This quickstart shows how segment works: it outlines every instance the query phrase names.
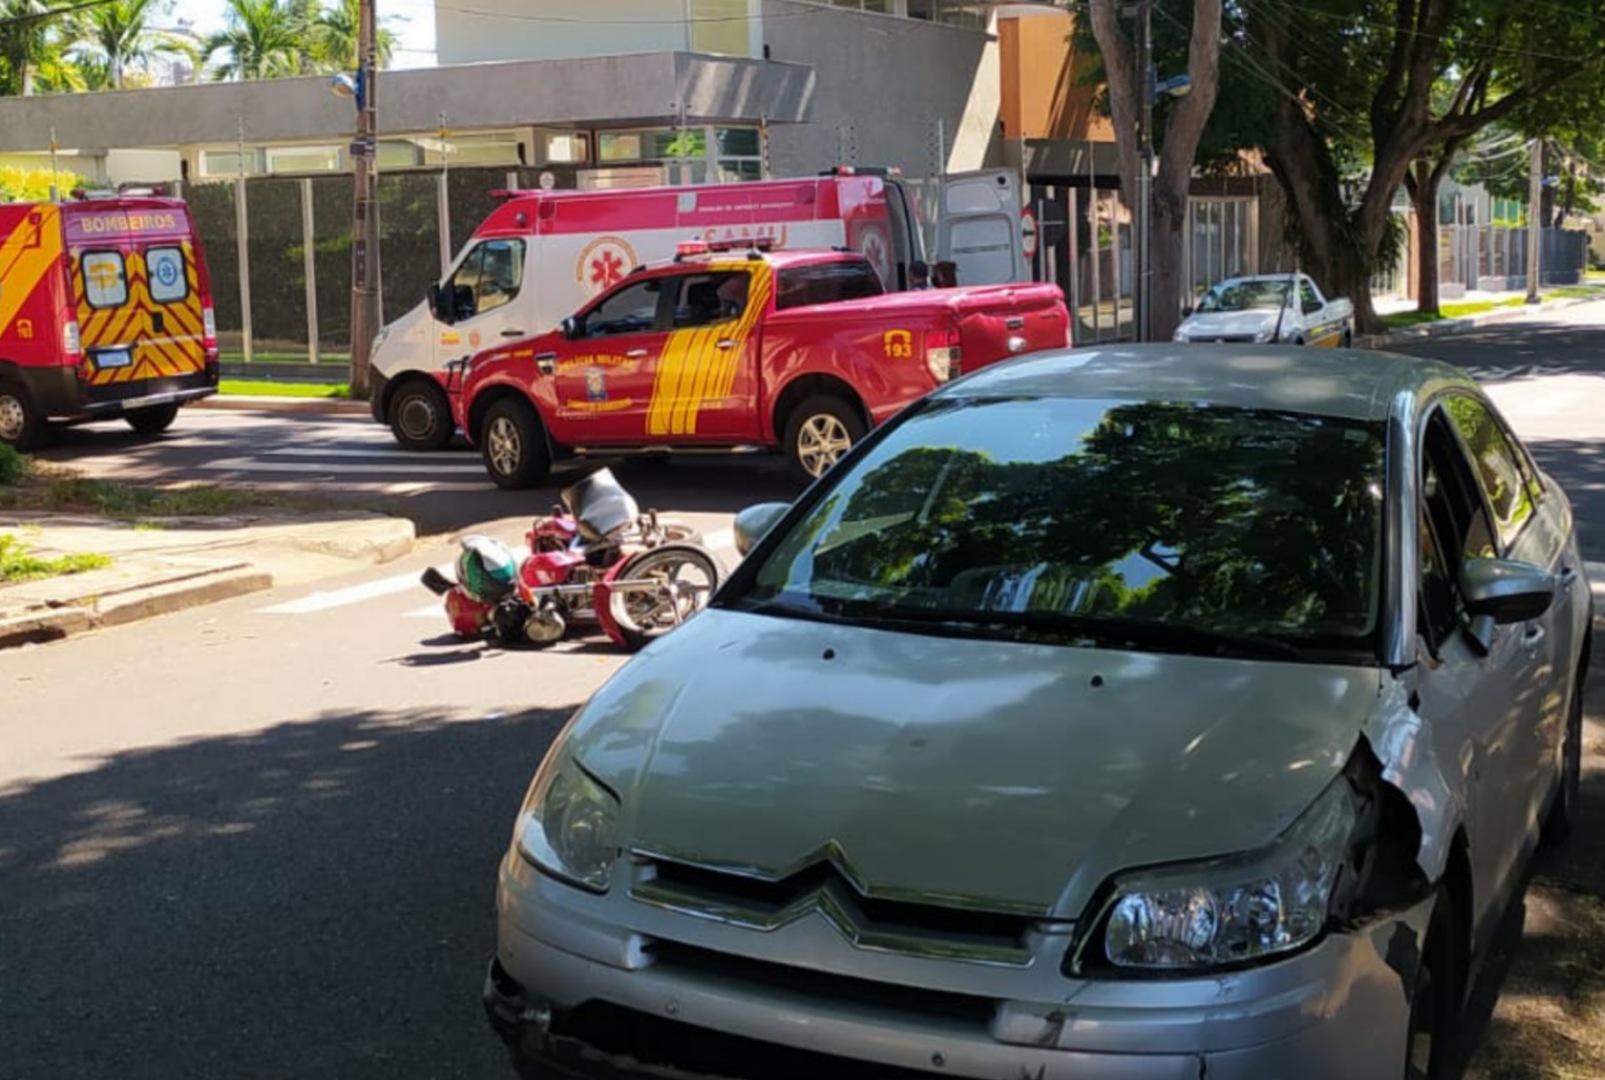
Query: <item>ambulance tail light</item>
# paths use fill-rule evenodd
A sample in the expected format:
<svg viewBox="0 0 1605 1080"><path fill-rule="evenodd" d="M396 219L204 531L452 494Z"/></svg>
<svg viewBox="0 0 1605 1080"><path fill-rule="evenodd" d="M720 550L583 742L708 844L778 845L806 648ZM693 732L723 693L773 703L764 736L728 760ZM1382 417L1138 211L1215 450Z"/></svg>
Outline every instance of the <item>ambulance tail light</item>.
<svg viewBox="0 0 1605 1080"><path fill-rule="evenodd" d="M202 312L203 318L203 347L208 361L216 361L218 354L218 347L215 314L212 304L208 303L203 306Z"/></svg>
<svg viewBox="0 0 1605 1080"><path fill-rule="evenodd" d="M63 350L67 358L75 364L82 351L80 328L75 317L68 315L63 321L62 332Z"/></svg>
<svg viewBox="0 0 1605 1080"><path fill-rule="evenodd" d="M946 327L926 332L924 336L927 367L933 379L940 385L961 374L962 351L960 344L960 333L956 327Z"/></svg>

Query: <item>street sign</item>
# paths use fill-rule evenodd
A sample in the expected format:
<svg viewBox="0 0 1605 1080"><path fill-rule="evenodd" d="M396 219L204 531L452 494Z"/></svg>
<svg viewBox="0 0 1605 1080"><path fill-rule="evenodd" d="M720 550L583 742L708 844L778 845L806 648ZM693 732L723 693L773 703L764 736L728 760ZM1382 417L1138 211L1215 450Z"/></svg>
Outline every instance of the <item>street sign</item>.
<svg viewBox="0 0 1605 1080"><path fill-rule="evenodd" d="M1020 227L1023 251L1027 259L1034 258L1038 248L1039 236L1035 213L1030 209L1022 210Z"/></svg>
<svg viewBox="0 0 1605 1080"><path fill-rule="evenodd" d="M545 170L540 173L538 180L541 190L551 190L555 188L557 179L554 173L550 170Z"/></svg>

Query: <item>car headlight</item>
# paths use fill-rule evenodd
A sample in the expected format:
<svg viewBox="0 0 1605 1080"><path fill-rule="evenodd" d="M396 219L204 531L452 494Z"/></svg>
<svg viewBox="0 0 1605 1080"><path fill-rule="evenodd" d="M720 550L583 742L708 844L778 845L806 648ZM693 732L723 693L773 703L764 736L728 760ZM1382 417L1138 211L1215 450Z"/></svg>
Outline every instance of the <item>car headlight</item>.
<svg viewBox="0 0 1605 1080"><path fill-rule="evenodd" d="M1264 343L1272 341L1276 334L1276 327L1274 323L1266 323L1254 334L1254 341L1257 343Z"/></svg>
<svg viewBox="0 0 1605 1080"><path fill-rule="evenodd" d="M1103 952L1109 962L1120 968L1166 971L1216 967L1261 959L1294 950L1314 940L1326 923L1334 884L1345 861L1361 805L1347 777L1338 777L1272 846L1254 853L1138 872L1118 879L1103 927Z"/></svg>
<svg viewBox="0 0 1605 1080"><path fill-rule="evenodd" d="M1190 340L1188 332L1183 329L1177 329L1173 336L1173 342L1185 343Z"/></svg>
<svg viewBox="0 0 1605 1080"><path fill-rule="evenodd" d="M597 892L607 891L611 868L618 855L617 839L619 803L614 794L584 771L563 747L555 748L534 779L515 827L515 840L520 854L539 868L570 883Z"/></svg>

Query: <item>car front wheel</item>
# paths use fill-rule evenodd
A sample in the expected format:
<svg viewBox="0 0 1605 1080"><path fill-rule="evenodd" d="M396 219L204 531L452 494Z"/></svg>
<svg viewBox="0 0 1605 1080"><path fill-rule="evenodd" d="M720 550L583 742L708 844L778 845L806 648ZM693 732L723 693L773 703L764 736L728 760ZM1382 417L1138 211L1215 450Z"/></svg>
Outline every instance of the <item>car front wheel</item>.
<svg viewBox="0 0 1605 1080"><path fill-rule="evenodd" d="M1456 1025L1461 1002L1459 986L1463 969L1457 939L1455 914L1448 889L1439 888L1425 943L1411 988L1409 1021L1407 1031L1405 1080L1449 1080L1453 1055L1450 1036Z"/></svg>
<svg viewBox="0 0 1605 1080"><path fill-rule="evenodd" d="M1583 731L1583 677L1581 671L1574 682L1564 735L1557 790L1547 818L1544 823L1543 841L1552 845L1563 842L1573 831L1579 810L1580 783Z"/></svg>
<svg viewBox="0 0 1605 1080"><path fill-rule="evenodd" d="M390 427L397 443L405 449L417 451L431 451L445 448L455 433L449 400L440 386L432 380L413 377L392 392L387 414Z"/></svg>
<svg viewBox="0 0 1605 1080"><path fill-rule="evenodd" d="M480 438L482 455L487 471L495 483L504 489L517 490L530 487L544 480L550 472L551 461L542 424L534 408L527 401L509 398L492 404L486 416Z"/></svg>

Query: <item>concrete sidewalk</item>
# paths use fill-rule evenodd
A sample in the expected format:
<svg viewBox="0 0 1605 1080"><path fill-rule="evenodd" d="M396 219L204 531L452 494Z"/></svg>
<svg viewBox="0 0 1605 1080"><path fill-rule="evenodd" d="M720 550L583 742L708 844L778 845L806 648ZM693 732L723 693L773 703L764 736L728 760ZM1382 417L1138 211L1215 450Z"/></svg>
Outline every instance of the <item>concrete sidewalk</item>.
<svg viewBox="0 0 1605 1080"><path fill-rule="evenodd" d="M100 553L113 559L107 568L30 582L0 585L0 647L53 640L95 628L121 624L280 585L291 585L398 558L410 552L416 535L412 521L360 512L339 511L309 515L161 519L138 526L96 517L13 513L0 514L0 533L16 534L33 554L46 558L79 553Z"/></svg>
<svg viewBox="0 0 1605 1080"><path fill-rule="evenodd" d="M1581 304L1596 302L1605 298L1605 289L1601 289L1596 295L1585 297L1570 297L1548 300L1536 305L1508 306L1457 318L1447 318L1374 335L1357 335L1354 341L1354 347L1368 349L1385 349L1394 345L1420 341L1473 329L1489 323L1518 322ZM1490 297L1499 298L1517 294L1485 294Z"/></svg>
<svg viewBox="0 0 1605 1080"><path fill-rule="evenodd" d="M202 409L260 411L278 413L326 414L371 416L369 402L335 398L308 398L281 396L220 394L200 399L188 407Z"/></svg>

